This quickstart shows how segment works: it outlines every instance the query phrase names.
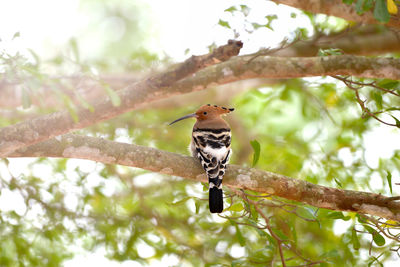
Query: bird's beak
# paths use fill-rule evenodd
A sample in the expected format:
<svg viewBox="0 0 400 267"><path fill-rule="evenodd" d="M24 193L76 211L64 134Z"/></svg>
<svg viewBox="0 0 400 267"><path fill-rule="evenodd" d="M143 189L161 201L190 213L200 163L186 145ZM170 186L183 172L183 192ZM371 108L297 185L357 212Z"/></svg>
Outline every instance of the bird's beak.
<svg viewBox="0 0 400 267"><path fill-rule="evenodd" d="M169 124L170 125L171 125L177 122L188 118L196 117L198 116L194 113L192 114L190 114L177 119Z"/></svg>

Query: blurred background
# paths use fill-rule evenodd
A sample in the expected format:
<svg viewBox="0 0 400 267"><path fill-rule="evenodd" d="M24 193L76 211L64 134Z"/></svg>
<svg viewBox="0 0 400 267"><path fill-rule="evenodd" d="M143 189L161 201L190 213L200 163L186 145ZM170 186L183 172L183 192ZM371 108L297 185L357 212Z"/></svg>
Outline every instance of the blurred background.
<svg viewBox="0 0 400 267"><path fill-rule="evenodd" d="M261 49L271 48L270 55L289 56L320 56L345 53L358 55L399 57L400 49L390 31L382 25L361 25L341 19L307 12L262 0L240 1L166 1L17 0L0 2L0 126L3 127L66 108L74 118L76 106L90 107L90 102L102 96L115 97L115 92L136 81L174 65L193 55L204 54L231 39L243 40L241 55L255 53ZM267 232L254 227L262 222L256 215L248 219L242 216L249 207L226 188L226 206L234 205L221 216L208 213L207 186L179 178L127 167L74 159L33 158L0 160L0 266L76 266L92 264L99 266L280 266L277 248ZM366 115L357 103L354 92L332 76L284 80L260 79L246 80L152 103L142 108L81 130L76 133L122 142L138 144L187 155L193 121L188 120L172 126L166 124L208 103L232 107L236 110L227 119L233 130L231 163L252 167L254 150L250 142L255 140L260 146L260 158L255 167L326 186L379 193L390 196L399 195L400 142L398 128L386 125ZM351 213L334 212L270 197L266 201L296 206L296 211L291 213L275 207L264 209L276 231L297 246L303 258L322 262L320 266L363 266L368 265L395 266L400 243L369 230L362 218ZM379 113L381 120L394 124L399 117L399 97L365 85L359 91L368 108ZM400 92L399 81L377 80L377 86ZM304 264L304 260L288 253L292 265ZM361 83L371 83L369 79L357 79Z"/></svg>

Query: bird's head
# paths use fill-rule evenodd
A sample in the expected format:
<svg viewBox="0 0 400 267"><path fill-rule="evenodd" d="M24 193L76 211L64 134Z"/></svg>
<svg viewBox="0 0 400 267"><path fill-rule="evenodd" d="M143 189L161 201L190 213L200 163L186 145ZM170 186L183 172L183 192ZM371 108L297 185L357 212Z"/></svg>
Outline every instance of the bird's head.
<svg viewBox="0 0 400 267"><path fill-rule="evenodd" d="M234 111L234 108L228 108L215 105L208 104L200 107L195 113L184 116L170 123L169 125L171 125L181 120L189 118L195 118L200 121L208 120L220 117L221 116L231 112Z"/></svg>

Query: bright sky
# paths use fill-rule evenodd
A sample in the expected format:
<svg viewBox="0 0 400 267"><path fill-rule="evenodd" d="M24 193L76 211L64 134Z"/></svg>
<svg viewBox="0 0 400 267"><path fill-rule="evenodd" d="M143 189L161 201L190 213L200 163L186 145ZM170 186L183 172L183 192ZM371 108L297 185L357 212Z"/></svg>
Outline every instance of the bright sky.
<svg viewBox="0 0 400 267"><path fill-rule="evenodd" d="M181 61L188 56L183 52L189 48L191 54L201 54L207 52L207 46L215 42L217 45L224 44L229 39L234 38L232 31L218 26L219 19L228 20L231 15L223 11L235 3L240 5L244 1L182 0L142 0L150 6L151 16L154 22L154 36L149 42L149 46L159 53L163 51L177 61ZM0 2L0 39L1 37L0 48L9 51L23 51L27 48L31 48L40 55L45 55L50 51L56 52L78 32L89 23L88 18L78 11L79 0L15 0ZM285 37L289 35L298 24L294 25L291 21L290 12L297 12L290 8L279 8L273 3L262 0L247 0L246 4L255 7L251 13L251 20L263 22L265 15L278 13L280 17L285 19L286 24L274 25L276 32L265 29L250 35L242 31L240 38L245 44L241 53L249 53L254 52L260 47L274 46ZM396 132L386 127L381 127L367 136L368 147L366 156L371 165L377 165L377 156L388 157L392 156L393 149L400 149L400 143ZM132 261L121 263L108 260L104 257L105 251L101 249L93 253L83 252L77 248L77 255L71 260L65 263L65 267L86 266L142 266L136 262ZM180 264L178 260L174 255L167 255L160 261L152 261L151 266L163 266ZM151 257L154 253L153 249L144 243L139 245L139 251L145 257ZM83 55L96 47L96 39L94 36L92 42L88 42L81 47ZM1 195L0 204L5 197L10 204L10 198L15 198L15 203L19 203L20 199L9 192ZM244 249L240 247L235 247L231 250L232 255L240 256L244 255ZM242 28L242 18L239 17L231 26ZM22 161L11 160L17 169L21 169ZM341 151L344 160L349 160L349 151ZM20 37L11 42L12 37L16 32L20 32ZM383 182L379 179L375 182L381 187ZM0 205L1 210L8 209L9 206ZM343 226L339 225L335 231L339 233ZM377 140L376 135L386 137ZM16 204L15 209L24 209ZM307 23L305 17L303 23Z"/></svg>

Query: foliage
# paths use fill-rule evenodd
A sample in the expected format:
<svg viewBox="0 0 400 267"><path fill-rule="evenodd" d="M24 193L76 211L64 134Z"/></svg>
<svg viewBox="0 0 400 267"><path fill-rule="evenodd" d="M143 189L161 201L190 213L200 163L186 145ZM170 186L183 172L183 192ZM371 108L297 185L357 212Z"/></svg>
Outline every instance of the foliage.
<svg viewBox="0 0 400 267"><path fill-rule="evenodd" d="M207 203L207 186L171 176L152 173L138 169L71 159L31 158L0 160L0 233L3 241L0 245L0 266L58 266L74 256L73 249L92 251L104 248L108 258L118 261L132 260L145 265L172 255L179 266L281 266L280 249L289 265L316 264L323 266L359 266L383 264L399 252L400 242L392 232L398 231L399 223L371 217L316 208L271 196L225 188L225 211L221 216L209 214ZM235 112L227 119L233 128L233 152L232 163L247 165L327 186L393 195L399 192L396 182L400 174L400 151L398 147L384 154L375 155L370 143L381 143L387 137L380 135L371 139L371 134L381 130L387 133L399 134L399 101L400 85L399 81L360 79L345 77L322 77L273 81L219 100L227 106L235 106ZM53 112L58 108L44 108L33 104L32 95L45 98L46 94L53 94L64 103L73 117L77 104L90 109L90 104L81 98L77 103L56 85L66 82L45 73L43 63L55 73L62 73L71 66L76 72L97 78L95 71L110 72L114 66L127 72L149 67L158 58L141 46L131 47L133 32L145 36L138 20L128 16L123 8L140 13L138 7L129 3L120 6L115 0L111 4L95 1L83 1L82 8L103 16L117 16L126 23L128 31L117 41L107 42L95 60L81 57L78 38L71 40L65 49L73 51L71 58L59 56L45 63L32 50L33 62L20 54L10 55L4 51L0 56L0 78L26 86L21 96L23 110L13 110L11 117L0 116L0 126L10 125L39 114ZM130 112L80 131L84 134L186 154L192 123L187 121L171 126L166 125L178 116L190 113L203 103L198 103L199 93L194 93L181 101L167 101ZM255 34L263 30L273 31L281 18L276 14L266 14L262 22L251 17L256 8L246 5L231 5L224 10L232 16L218 20L215 25L235 34ZM291 19L307 20L310 26L295 24L290 41L299 36L303 39L311 39L319 33L334 33L343 30L342 22L327 20L315 15L296 12ZM373 8L377 20L386 21L386 1L358 0L355 6L360 14ZM117 107L120 100L110 86L104 82L104 89ZM319 56L338 55L342 52L334 48L320 51ZM208 103L216 99L214 90L201 93ZM232 19L241 17L247 29L237 29ZM392 125L384 125L370 114ZM44 86L51 88L50 92L41 91Z"/></svg>
<svg viewBox="0 0 400 267"><path fill-rule="evenodd" d="M349 5L354 3L355 2L355 11L356 9L357 14L361 15L365 12L373 9L373 14L376 20L380 22L387 23L390 19L390 14L397 14L398 10L397 6L394 0L357 0L356 3L354 0L343 0L344 3Z"/></svg>

